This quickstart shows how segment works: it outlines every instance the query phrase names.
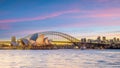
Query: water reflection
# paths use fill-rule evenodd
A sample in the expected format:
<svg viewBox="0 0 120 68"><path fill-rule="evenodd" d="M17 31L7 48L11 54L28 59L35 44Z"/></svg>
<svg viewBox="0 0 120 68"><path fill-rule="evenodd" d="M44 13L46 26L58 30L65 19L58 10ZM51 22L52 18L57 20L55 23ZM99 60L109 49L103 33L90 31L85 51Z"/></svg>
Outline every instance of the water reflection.
<svg viewBox="0 0 120 68"><path fill-rule="evenodd" d="M101 68L106 67L113 68L111 67L118 68L120 67L120 50L80 50L68 49L64 50L65 49L61 50L0 50L1 54L0 52L0 68L95 68L93 67Z"/></svg>

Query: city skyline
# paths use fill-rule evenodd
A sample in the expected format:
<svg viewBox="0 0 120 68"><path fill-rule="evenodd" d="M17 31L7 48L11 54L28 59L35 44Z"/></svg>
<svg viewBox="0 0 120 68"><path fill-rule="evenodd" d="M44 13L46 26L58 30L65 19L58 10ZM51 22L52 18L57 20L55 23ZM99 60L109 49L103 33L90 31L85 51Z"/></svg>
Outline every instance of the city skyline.
<svg viewBox="0 0 120 68"><path fill-rule="evenodd" d="M95 36L95 37L100 35L101 36L115 36L119 38L118 36L120 36L120 1L118 0L23 0L20 1L16 0L1 0L0 3L0 40L6 40L10 39L11 36L15 36L19 38L22 37L39 32L48 31L56 31L66 33L72 35L72 36L81 38L81 36Z"/></svg>

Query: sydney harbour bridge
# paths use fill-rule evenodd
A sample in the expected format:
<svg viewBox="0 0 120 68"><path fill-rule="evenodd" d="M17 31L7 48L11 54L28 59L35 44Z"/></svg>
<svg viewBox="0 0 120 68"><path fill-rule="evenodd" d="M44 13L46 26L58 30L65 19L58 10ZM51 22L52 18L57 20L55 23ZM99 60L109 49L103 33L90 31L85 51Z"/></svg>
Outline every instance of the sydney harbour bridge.
<svg viewBox="0 0 120 68"><path fill-rule="evenodd" d="M24 39L29 39L29 40L33 40L36 41L39 36L39 35L43 35L46 36L48 39L52 40L52 42L57 42L58 43L61 42L61 43L73 43L74 45L78 45L79 42L81 41L78 39L70 35L61 32L56 32L56 31L46 31L46 32L38 32L38 33L36 33L29 35L28 36L24 37ZM59 41L61 39L62 41ZM56 36L56 39L55 39ZM56 41L57 40L57 41Z"/></svg>

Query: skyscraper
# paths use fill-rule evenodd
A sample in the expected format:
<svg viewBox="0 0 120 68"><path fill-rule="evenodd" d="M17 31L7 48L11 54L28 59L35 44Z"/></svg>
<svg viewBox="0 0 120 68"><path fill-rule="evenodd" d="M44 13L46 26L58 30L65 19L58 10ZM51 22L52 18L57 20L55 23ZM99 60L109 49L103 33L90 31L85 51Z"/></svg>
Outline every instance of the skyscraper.
<svg viewBox="0 0 120 68"><path fill-rule="evenodd" d="M119 43L120 41L118 37L117 39L117 43Z"/></svg>
<svg viewBox="0 0 120 68"><path fill-rule="evenodd" d="M118 42L117 41L116 37L114 37L113 40L114 43Z"/></svg>
<svg viewBox="0 0 120 68"><path fill-rule="evenodd" d="M11 42L16 42L16 37L14 36L11 37Z"/></svg>
<svg viewBox="0 0 120 68"><path fill-rule="evenodd" d="M97 38L97 42L100 43L101 43L101 37L99 35Z"/></svg>
<svg viewBox="0 0 120 68"><path fill-rule="evenodd" d="M81 41L82 43L86 43L86 38L82 38Z"/></svg>
<svg viewBox="0 0 120 68"><path fill-rule="evenodd" d="M104 35L102 38L103 43L106 43L106 37Z"/></svg>
<svg viewBox="0 0 120 68"><path fill-rule="evenodd" d="M16 42L16 38L17 37L13 36L11 38L11 45L13 46L17 46L19 44Z"/></svg>
<svg viewBox="0 0 120 68"><path fill-rule="evenodd" d="M87 40L88 43L92 43L92 40L90 39Z"/></svg>

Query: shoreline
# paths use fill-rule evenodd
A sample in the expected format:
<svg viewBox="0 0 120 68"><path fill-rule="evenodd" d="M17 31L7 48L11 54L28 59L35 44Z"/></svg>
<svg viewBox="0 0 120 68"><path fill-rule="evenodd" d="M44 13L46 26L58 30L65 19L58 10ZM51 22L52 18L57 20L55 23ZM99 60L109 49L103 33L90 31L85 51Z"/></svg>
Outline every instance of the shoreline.
<svg viewBox="0 0 120 68"><path fill-rule="evenodd" d="M34 48L36 49L32 48L16 48L10 47L12 48L0 48L0 50L53 50L66 49L70 49L83 50L106 50L104 49L92 49L88 48L84 49L78 48ZM106 48L108 49L112 49L116 50L120 49L120 48Z"/></svg>

